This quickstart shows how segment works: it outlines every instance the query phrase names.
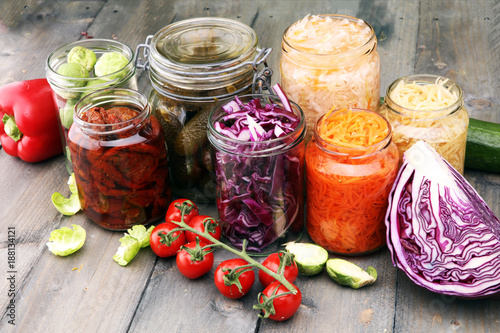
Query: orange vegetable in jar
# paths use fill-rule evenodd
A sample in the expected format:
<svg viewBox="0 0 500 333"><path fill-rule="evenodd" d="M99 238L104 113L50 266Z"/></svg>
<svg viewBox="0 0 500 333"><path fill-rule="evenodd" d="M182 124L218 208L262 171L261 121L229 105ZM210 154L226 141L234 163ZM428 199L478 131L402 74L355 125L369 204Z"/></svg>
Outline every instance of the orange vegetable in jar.
<svg viewBox="0 0 500 333"><path fill-rule="evenodd" d="M319 119L315 127L313 139L308 145L306 151L307 195L307 230L313 241L332 252L344 254L361 254L373 251L383 246L386 242L384 218L387 207L387 199L397 173L399 156L396 145L392 141L392 132L389 123L377 113L362 109L342 109L330 112Z"/></svg>

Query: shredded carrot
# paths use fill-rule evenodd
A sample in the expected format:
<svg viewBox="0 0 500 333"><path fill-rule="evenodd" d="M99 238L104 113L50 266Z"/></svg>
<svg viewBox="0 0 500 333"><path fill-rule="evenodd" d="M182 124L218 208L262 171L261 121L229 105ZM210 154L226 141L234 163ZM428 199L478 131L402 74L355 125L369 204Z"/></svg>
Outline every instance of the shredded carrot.
<svg viewBox="0 0 500 333"><path fill-rule="evenodd" d="M387 122L378 114L361 110L340 110L329 112L317 127L318 134L326 142L342 150L342 154L326 152L313 142L308 144L306 154L307 186L307 230L314 241L328 250L333 252L347 254L359 254L369 252L381 247L385 244L385 225L384 220L389 192L396 176L398 165L398 154L396 146L392 143L386 147L372 148L378 143L384 141L389 133Z"/></svg>
<svg viewBox="0 0 500 333"><path fill-rule="evenodd" d="M330 144L346 148L367 147L371 146L385 139L389 131L388 125L385 119L373 113L364 111L353 111L350 109L343 109L335 111L332 108L321 120L318 127L318 132L323 140Z"/></svg>

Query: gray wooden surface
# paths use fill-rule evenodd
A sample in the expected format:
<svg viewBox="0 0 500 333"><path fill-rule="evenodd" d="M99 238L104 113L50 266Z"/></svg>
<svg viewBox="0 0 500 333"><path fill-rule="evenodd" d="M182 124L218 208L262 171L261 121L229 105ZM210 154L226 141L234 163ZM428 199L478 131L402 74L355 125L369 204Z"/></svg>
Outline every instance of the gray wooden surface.
<svg viewBox="0 0 500 333"><path fill-rule="evenodd" d="M150 249L142 250L128 267L120 267L112 259L119 245L120 232L106 231L94 225L81 214L65 218L52 207L50 196L55 191L69 194L66 184L67 176L62 155L37 164L26 163L0 152L0 332L346 332L500 332L500 302L487 300L469 301L437 295L416 286L400 271L393 267L388 250L384 249L374 254L350 259L363 267L371 265L377 268L380 277L375 285L356 290L338 286L323 273L313 277L299 277L297 283L304 296L300 309L292 319L281 323L258 319L253 306L261 286L256 282L249 295L240 300L229 300L220 295L213 284L213 273L192 282L177 272L174 259L157 259ZM381 85L383 95L388 85L397 78L414 73L431 73L444 75L455 80L464 90L467 109L472 117L500 123L500 1L452 1L436 0L406 1L394 0L336 1L232 0L222 1L184 0L157 1L111 0L103 1L3 0L0 5L0 86L14 81L45 77L44 64L47 55L57 46L83 38L81 32L100 38L114 38L134 48L163 27L175 21L200 16L213 16L237 19L251 26L257 32L261 45L274 48L269 63L275 71L273 82L279 82L280 37L287 26L308 14L335 13L350 15L364 19L373 26L378 37L382 76ZM56 257L45 247L51 231L74 223L87 230L87 241L80 251L68 257ZM500 215L500 175L467 170L465 175L496 214ZM10 226L16 232L15 301L15 326L8 323L8 298L7 233ZM147 94L150 88L147 73L139 70L139 90ZM216 264L233 255L220 251L216 253ZM215 214L214 206L202 206L202 213Z"/></svg>

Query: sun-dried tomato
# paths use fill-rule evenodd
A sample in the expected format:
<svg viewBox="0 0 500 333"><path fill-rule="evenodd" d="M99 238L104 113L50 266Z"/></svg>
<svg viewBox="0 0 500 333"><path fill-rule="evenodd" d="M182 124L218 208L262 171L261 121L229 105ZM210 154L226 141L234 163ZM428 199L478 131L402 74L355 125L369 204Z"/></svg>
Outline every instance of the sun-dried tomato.
<svg viewBox="0 0 500 333"><path fill-rule="evenodd" d="M171 197L168 176L167 155L162 128L157 119L153 116L137 120L138 111L125 107L115 107L108 108L90 108L80 118L88 123L96 124L97 134L90 131L83 131L78 127L70 129L69 145L82 208L87 217L105 228L119 230L126 229L136 224L147 224L163 216ZM111 126L100 126L103 124Z"/></svg>

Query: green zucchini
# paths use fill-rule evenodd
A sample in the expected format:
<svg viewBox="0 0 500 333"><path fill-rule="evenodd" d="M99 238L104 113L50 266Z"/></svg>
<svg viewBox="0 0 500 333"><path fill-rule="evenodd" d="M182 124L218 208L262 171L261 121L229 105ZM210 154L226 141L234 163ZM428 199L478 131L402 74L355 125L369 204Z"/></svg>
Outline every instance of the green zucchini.
<svg viewBox="0 0 500 333"><path fill-rule="evenodd" d="M465 167L468 168L494 172L500 173L500 124L488 122L470 118L469 123L467 138L465 161Z"/></svg>

